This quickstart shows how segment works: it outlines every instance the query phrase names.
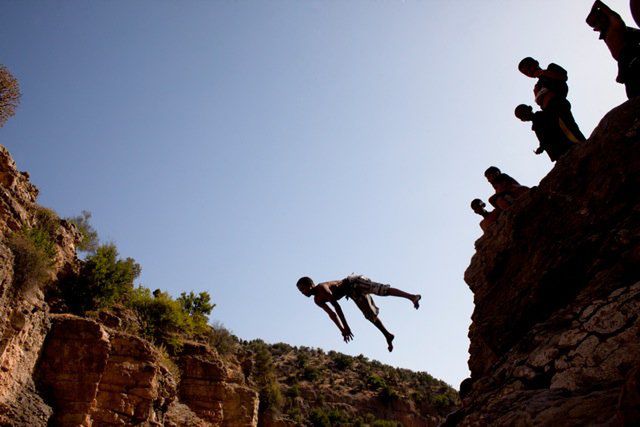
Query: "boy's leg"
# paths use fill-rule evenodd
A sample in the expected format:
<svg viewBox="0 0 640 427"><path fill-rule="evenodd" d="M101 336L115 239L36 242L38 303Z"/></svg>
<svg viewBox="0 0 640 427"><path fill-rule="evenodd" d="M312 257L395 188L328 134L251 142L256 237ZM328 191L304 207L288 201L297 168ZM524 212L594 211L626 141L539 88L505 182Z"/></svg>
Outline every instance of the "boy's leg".
<svg viewBox="0 0 640 427"><path fill-rule="evenodd" d="M411 294L385 284L374 282L369 279L364 278L360 278L359 284L362 286L364 292L380 296L392 296L404 298L410 300L414 304L414 308L419 309L419 302L422 296L418 294Z"/></svg>
<svg viewBox="0 0 640 427"><path fill-rule="evenodd" d="M389 296L401 297L407 299L408 299L413 302L415 308L418 309L419 307L419 302L421 298L421 295L417 294L410 294L401 290L396 288L390 287L387 292L388 297Z"/></svg>
<svg viewBox="0 0 640 427"><path fill-rule="evenodd" d="M373 319L374 320L369 319L383 334L384 335L388 345L388 351L391 352L393 351L393 345L394 335L389 332L385 327L378 317L377 317Z"/></svg>
<svg viewBox="0 0 640 427"><path fill-rule="evenodd" d="M372 298L369 294L361 294L357 293L351 296L353 300L363 314L365 318L375 325L384 335L388 345L388 349L391 353L393 346L394 335L389 332L378 318L379 311Z"/></svg>

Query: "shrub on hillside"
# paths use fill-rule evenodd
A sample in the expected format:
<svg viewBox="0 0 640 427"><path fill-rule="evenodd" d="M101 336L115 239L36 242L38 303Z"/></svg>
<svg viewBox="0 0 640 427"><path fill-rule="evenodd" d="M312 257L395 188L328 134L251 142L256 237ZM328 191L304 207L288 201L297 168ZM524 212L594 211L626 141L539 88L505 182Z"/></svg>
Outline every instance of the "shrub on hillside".
<svg viewBox="0 0 640 427"><path fill-rule="evenodd" d="M341 425L344 425L350 422L349 418L346 414L341 411L335 409L313 408L309 414L309 421L313 427L329 427Z"/></svg>
<svg viewBox="0 0 640 427"><path fill-rule="evenodd" d="M126 304L135 311L140 322L141 326L141 334L152 342L167 344L172 333L188 332L189 325L185 314L182 309L181 305L170 297L167 293L157 291L152 294L148 288L140 286L131 291Z"/></svg>
<svg viewBox="0 0 640 427"><path fill-rule="evenodd" d="M400 397L397 391L390 386L385 384L380 390L378 394L378 396L383 403L387 405L389 405Z"/></svg>
<svg viewBox="0 0 640 427"><path fill-rule="evenodd" d="M278 413L281 409L284 402L280 388L276 378L275 369L272 356L266 344L261 340L255 340L249 343L249 347L254 355L254 364L252 377L258 388L260 400L260 405L259 409L261 413L269 411Z"/></svg>
<svg viewBox="0 0 640 427"><path fill-rule="evenodd" d="M30 228L26 227L11 234L6 241L14 256L14 288L21 291L32 289L47 280L55 259L56 251L54 240L59 226L59 218L53 210L36 205L34 212L34 227Z"/></svg>
<svg viewBox="0 0 640 427"><path fill-rule="evenodd" d="M119 259L117 248L112 244L107 244L98 247L95 253L88 256L82 264L79 273L67 278L62 285L64 297L71 311L80 313L110 306L118 302L122 302L133 290L133 282L141 272L141 267L131 258Z"/></svg>
<svg viewBox="0 0 640 427"><path fill-rule="evenodd" d="M353 422L353 427L403 427L402 423L399 422L380 419L377 419L373 414L369 413L363 418L358 416Z"/></svg>
<svg viewBox="0 0 640 427"><path fill-rule="evenodd" d="M201 292L196 296L192 290L189 294L182 292L180 296L177 300L181 306L183 311L197 323L203 323L206 325L208 317L215 305L211 303L209 292Z"/></svg>
<svg viewBox="0 0 640 427"><path fill-rule="evenodd" d="M14 271L13 282L15 289L20 292L27 292L35 288L47 280L52 268L55 255L55 247L49 235L46 231L39 228L31 228L12 233L8 239L7 243L12 252L14 259L13 267Z"/></svg>
<svg viewBox="0 0 640 427"><path fill-rule="evenodd" d="M367 381L367 385L369 389L374 391L379 390L387 386L387 385L383 378L375 374L371 374L368 378Z"/></svg>
<svg viewBox="0 0 640 427"><path fill-rule="evenodd" d="M206 339L209 345L217 350L218 353L222 355L226 355L234 353L238 347L239 343L238 338L234 335L219 322L216 322L211 325L206 334Z"/></svg>
<svg viewBox="0 0 640 427"><path fill-rule="evenodd" d="M349 368L353 365L353 358L347 355L340 353L333 353L335 354L330 354L335 368L341 371L345 370Z"/></svg>
<svg viewBox="0 0 640 427"><path fill-rule="evenodd" d="M82 211L80 215L73 217L67 218L67 220L75 225L81 235L81 239L77 246L77 249L82 252L91 253L95 253L99 246L99 242L98 233L90 223L91 213L87 211Z"/></svg>
<svg viewBox="0 0 640 427"><path fill-rule="evenodd" d="M312 382L316 381L320 376L320 372L318 368L311 366L308 365L303 368L302 374L302 378L307 381Z"/></svg>
<svg viewBox="0 0 640 427"><path fill-rule="evenodd" d="M455 404L455 396L450 395L447 393L437 394L433 394L429 395L429 401L437 410L442 411L448 409Z"/></svg>

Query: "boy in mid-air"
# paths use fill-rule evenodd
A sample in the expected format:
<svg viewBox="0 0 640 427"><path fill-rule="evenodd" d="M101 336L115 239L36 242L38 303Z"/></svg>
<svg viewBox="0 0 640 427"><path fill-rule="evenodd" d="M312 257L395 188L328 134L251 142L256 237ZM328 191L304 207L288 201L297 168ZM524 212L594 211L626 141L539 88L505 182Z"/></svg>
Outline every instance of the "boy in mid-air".
<svg viewBox="0 0 640 427"><path fill-rule="evenodd" d="M367 320L371 321L384 335L388 345L388 350L392 352L394 335L386 329L378 317L379 311L370 294L381 296L393 296L405 298L412 302L415 309L419 309L420 294L410 294L390 286L374 282L364 276L353 275L344 279L335 281L325 282L315 285L312 279L308 277L303 277L298 280L297 286L301 293L308 297L313 296L316 304L325 311L340 330L345 343L353 339L353 334L349 327L338 300L344 297L351 298L362 312ZM334 312L329 304L334 308Z"/></svg>

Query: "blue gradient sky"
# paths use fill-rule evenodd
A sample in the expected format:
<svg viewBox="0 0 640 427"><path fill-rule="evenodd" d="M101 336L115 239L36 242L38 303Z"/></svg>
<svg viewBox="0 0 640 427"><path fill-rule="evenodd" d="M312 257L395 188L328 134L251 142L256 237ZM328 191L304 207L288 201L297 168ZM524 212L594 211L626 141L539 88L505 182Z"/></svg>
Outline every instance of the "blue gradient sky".
<svg viewBox="0 0 640 427"><path fill-rule="evenodd" d="M40 202L67 217L89 209L103 240L116 242L123 256L132 256L143 265L142 284L177 294L184 290L208 290L217 304L212 316L244 339L259 338L365 355L393 365L426 371L456 386L467 376L468 329L473 303L462 277L480 233L477 217L468 208L471 199L491 195L482 171L495 164L527 185L535 185L553 166L546 156L534 156L535 138L529 127L513 118L513 108L521 102L532 103L533 81L516 72L517 61L528 55L562 64L569 72L570 96L577 121L588 136L604 113L625 99L623 87L615 83L616 66L604 45L583 22L593 2L589 1L306 1L212 2L126 1L3 2L0 18L0 60L19 78L24 96L17 114L0 131L0 140L41 190ZM346 345L328 318L293 287L298 277L308 275L319 281L341 278L353 271L425 296L422 309L416 312L405 300L378 299L383 322L397 335L395 352L388 354L382 336L363 319L351 301L343 304L356 340ZM608 1L631 23L626 0Z"/></svg>

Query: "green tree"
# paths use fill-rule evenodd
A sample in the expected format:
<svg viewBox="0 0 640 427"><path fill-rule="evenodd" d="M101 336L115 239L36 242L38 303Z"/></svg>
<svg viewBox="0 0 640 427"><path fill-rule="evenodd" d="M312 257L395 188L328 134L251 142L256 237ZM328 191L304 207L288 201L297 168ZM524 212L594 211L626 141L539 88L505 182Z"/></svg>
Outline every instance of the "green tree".
<svg viewBox="0 0 640 427"><path fill-rule="evenodd" d="M4 125L8 119L14 115L20 100L21 95L18 81L9 71L5 66L0 65L0 128Z"/></svg>
<svg viewBox="0 0 640 427"><path fill-rule="evenodd" d="M192 291L188 294L183 291L177 300L188 315L194 318L208 320L208 316L216 305L210 302L211 298L208 292L201 292L197 295Z"/></svg>
<svg viewBox="0 0 640 427"><path fill-rule="evenodd" d="M171 334L178 333L189 334L189 324L186 313L182 309L181 305L165 292L156 291L152 294L148 288L140 286L132 291L128 298L127 305L134 309L140 322L142 329L142 334L153 342L167 344L174 349L170 339Z"/></svg>
<svg viewBox="0 0 640 427"><path fill-rule="evenodd" d="M279 412L283 405L283 399L280 388L276 378L274 365L272 356L266 344L260 340L255 340L250 343L250 348L254 354L254 361L253 378L258 388L260 397L260 412L263 413L267 411Z"/></svg>
<svg viewBox="0 0 640 427"><path fill-rule="evenodd" d="M81 235L81 240L77 246L77 249L82 252L91 253L95 253L99 245L98 233L91 224L90 221L92 214L89 212L83 210L80 215L66 219L76 226Z"/></svg>
<svg viewBox="0 0 640 427"><path fill-rule="evenodd" d="M67 302L72 311L81 313L90 310L106 307L123 300L133 289L133 282L141 272L141 266L131 258L119 259L116 246L112 244L107 244L98 247L95 253L87 257L83 263L78 274L68 278L63 285L63 291Z"/></svg>

